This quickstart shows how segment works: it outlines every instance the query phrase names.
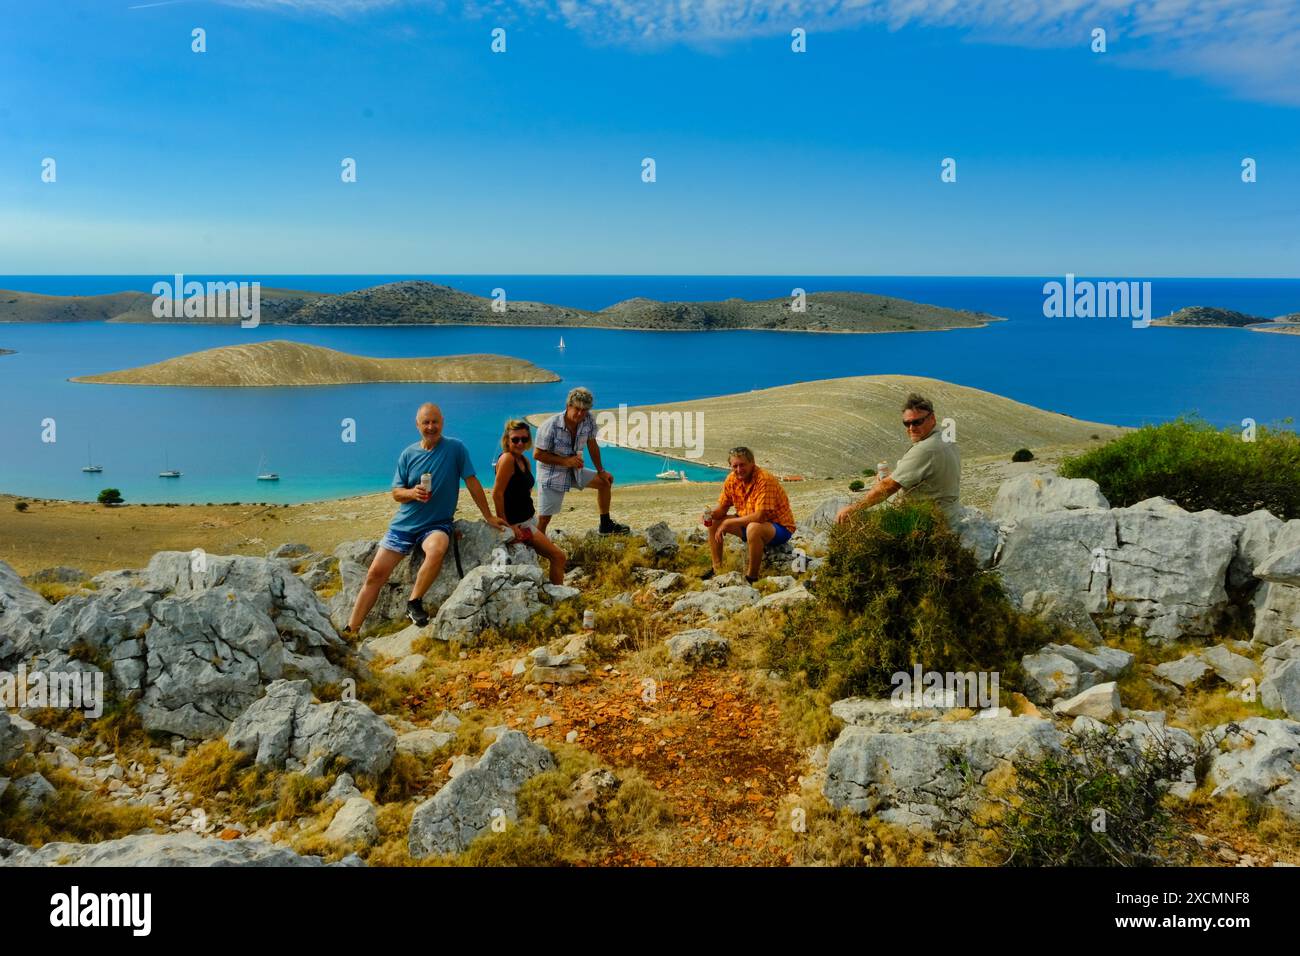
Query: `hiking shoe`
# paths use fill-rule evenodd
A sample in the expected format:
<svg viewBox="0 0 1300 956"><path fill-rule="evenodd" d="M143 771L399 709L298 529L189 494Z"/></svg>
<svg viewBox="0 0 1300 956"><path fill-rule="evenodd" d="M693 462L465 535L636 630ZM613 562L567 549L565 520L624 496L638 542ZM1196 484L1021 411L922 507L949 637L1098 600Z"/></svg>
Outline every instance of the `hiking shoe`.
<svg viewBox="0 0 1300 956"><path fill-rule="evenodd" d="M354 644L358 636L358 631L346 626L339 632L341 637L346 641Z"/></svg>
<svg viewBox="0 0 1300 956"><path fill-rule="evenodd" d="M714 569L711 568L705 572L700 575L700 580L705 581L712 579L716 573Z"/></svg>
<svg viewBox="0 0 1300 956"><path fill-rule="evenodd" d="M760 579L755 576L750 576L746 575L745 580L751 585L755 584Z"/></svg>
<svg viewBox="0 0 1300 956"><path fill-rule="evenodd" d="M626 535L630 534L630 527L626 525L620 524L610 519L608 522L602 521L599 530L599 534L604 535Z"/></svg>
<svg viewBox="0 0 1300 956"><path fill-rule="evenodd" d="M429 616L425 610L421 600L408 600L407 613L411 621L419 627L425 627L429 622Z"/></svg>

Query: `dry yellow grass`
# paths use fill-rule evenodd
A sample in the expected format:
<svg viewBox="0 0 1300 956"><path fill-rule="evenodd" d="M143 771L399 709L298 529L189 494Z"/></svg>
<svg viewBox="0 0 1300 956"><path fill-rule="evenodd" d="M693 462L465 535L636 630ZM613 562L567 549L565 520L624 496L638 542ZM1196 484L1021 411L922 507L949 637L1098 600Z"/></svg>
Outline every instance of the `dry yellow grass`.
<svg viewBox="0 0 1300 956"><path fill-rule="evenodd" d="M382 382L389 383L531 383L559 381L559 376L524 359L488 354L475 354L420 358L374 358L296 342L277 340L204 350L136 368L70 379L76 382L103 384L248 387L312 386Z"/></svg>
<svg viewBox="0 0 1300 956"><path fill-rule="evenodd" d="M901 425L901 405L909 392L919 392L933 401L939 422L952 418L957 442L964 458L1007 457L1021 447L1040 452L1090 442L1095 434L1105 441L1123 433L1119 427L1080 420L1030 406L984 391L929 378L903 375L878 375L821 380L685 402L629 408L627 412L703 414L703 453L697 463L725 467L728 449L738 444L752 448L760 464L779 474L811 478L857 474L881 460L896 461L909 445ZM682 449L659 446L647 448L650 453L681 457ZM533 415L530 420L538 424L546 415Z"/></svg>

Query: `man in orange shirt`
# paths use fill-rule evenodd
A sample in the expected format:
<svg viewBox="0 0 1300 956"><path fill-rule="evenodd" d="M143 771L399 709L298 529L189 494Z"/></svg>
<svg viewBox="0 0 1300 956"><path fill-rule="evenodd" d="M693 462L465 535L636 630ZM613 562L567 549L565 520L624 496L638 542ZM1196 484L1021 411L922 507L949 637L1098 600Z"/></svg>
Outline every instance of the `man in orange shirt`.
<svg viewBox="0 0 1300 956"><path fill-rule="evenodd" d="M735 534L747 543L748 550L746 578L750 583L757 581L765 547L779 545L789 540L796 526L788 498L777 478L767 471L756 466L752 451L743 446L734 448L728 453L731 472L724 483L717 506L701 520L709 530L713 569L701 576L706 580L720 571L723 562L724 534ZM728 517L728 510L734 506L737 515Z"/></svg>

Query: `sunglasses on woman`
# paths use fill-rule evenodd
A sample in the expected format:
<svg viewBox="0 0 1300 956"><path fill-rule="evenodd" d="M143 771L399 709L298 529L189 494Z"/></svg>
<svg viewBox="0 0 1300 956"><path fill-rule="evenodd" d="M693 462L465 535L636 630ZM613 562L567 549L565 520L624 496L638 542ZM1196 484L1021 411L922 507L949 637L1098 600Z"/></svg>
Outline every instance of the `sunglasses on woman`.
<svg viewBox="0 0 1300 956"><path fill-rule="evenodd" d="M511 436L509 440L511 444L526 444L530 442L530 437L526 436Z"/></svg>

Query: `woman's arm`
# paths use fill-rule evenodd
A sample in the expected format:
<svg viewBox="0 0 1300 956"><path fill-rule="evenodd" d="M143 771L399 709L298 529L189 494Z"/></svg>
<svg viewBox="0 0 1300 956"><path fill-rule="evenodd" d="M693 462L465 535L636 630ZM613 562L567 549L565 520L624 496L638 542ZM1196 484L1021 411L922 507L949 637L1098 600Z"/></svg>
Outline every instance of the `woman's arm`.
<svg viewBox="0 0 1300 956"><path fill-rule="evenodd" d="M496 466L496 473L492 495L493 503L498 516L505 520L505 491L511 477L511 473L515 466L513 454L503 453L498 460Z"/></svg>

